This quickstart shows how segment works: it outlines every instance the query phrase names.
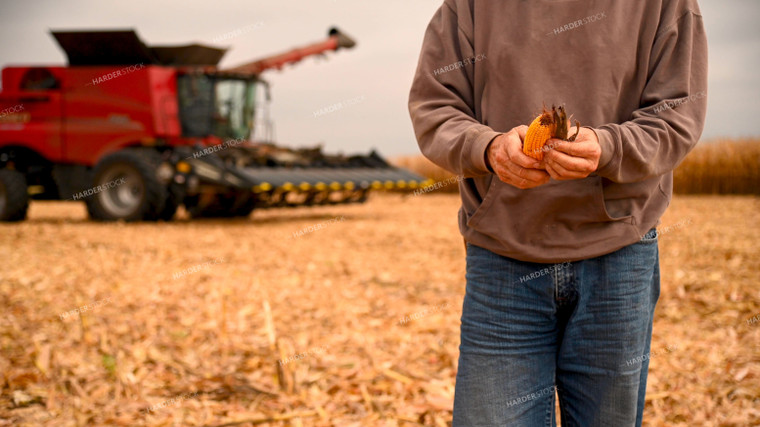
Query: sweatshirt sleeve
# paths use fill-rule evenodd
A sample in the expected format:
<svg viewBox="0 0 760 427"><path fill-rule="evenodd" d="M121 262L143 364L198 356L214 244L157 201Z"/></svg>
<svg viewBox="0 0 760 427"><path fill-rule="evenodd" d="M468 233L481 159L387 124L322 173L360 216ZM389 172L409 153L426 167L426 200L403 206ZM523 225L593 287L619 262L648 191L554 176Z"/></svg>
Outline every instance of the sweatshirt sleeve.
<svg viewBox="0 0 760 427"><path fill-rule="evenodd" d="M434 163L451 172L468 178L489 174L485 161L486 147L499 133L477 121L474 103L473 82L474 70L480 61L487 60L484 52L474 52L472 44L472 21L461 18L447 0L435 14L426 30L419 60L409 97L409 109L416 137L423 155Z"/></svg>
<svg viewBox="0 0 760 427"><path fill-rule="evenodd" d="M702 132L706 113L707 69L707 42L701 15L689 10L668 26L659 30L652 45L647 83L641 98L641 107L632 113L631 120L620 124L606 124L595 128L602 150L597 174L618 183L629 183L642 181L671 172L697 143Z"/></svg>

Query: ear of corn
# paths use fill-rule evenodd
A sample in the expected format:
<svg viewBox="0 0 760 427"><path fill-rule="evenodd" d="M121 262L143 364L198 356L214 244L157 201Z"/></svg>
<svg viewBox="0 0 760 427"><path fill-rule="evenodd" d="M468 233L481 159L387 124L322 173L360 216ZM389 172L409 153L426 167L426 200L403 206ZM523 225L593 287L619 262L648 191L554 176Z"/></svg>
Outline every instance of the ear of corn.
<svg viewBox="0 0 760 427"><path fill-rule="evenodd" d="M523 148L524 153L529 156L538 160L543 160L543 151L542 149L548 139L550 139L555 129L554 121L550 113L545 111L533 120L527 131Z"/></svg>
<svg viewBox="0 0 760 427"><path fill-rule="evenodd" d="M544 109L541 115L535 118L527 130L526 136L523 147L523 152L527 155L538 160L543 160L544 152L544 146L550 138L556 138L568 141L574 141L580 128L580 123L576 121L577 131L572 137L568 138L568 119L564 107L560 106L558 109L553 106L551 112Z"/></svg>

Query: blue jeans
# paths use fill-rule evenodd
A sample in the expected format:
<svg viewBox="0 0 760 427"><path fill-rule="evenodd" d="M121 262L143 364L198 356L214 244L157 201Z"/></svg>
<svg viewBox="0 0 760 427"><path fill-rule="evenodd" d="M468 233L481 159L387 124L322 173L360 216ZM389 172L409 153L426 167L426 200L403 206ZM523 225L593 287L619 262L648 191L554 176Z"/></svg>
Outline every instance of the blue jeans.
<svg viewBox="0 0 760 427"><path fill-rule="evenodd" d="M536 264L507 258L467 243L466 292L463 305L459 365L456 381L453 427L515 426L519 427L555 426L555 390L558 394L562 427L585 427L600 426L625 427L642 425L654 309L659 296L659 268L657 234L653 228L641 241L604 256L585 260L560 264Z"/></svg>

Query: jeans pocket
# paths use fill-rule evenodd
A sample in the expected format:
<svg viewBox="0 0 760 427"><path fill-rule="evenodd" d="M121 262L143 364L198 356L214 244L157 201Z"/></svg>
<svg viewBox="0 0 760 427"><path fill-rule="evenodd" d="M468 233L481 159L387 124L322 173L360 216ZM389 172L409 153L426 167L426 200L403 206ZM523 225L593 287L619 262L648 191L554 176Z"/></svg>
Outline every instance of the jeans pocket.
<svg viewBox="0 0 760 427"><path fill-rule="evenodd" d="M658 234L659 234L656 228L652 228L652 229L642 236L640 242L645 244L650 243L656 243L658 239Z"/></svg>

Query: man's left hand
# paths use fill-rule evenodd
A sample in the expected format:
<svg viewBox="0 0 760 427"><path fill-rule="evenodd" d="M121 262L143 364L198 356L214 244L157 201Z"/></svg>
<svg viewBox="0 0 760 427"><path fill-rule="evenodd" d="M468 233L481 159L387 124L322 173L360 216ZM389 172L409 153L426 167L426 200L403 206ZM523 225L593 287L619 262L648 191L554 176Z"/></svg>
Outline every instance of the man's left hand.
<svg viewBox="0 0 760 427"><path fill-rule="evenodd" d="M562 180L581 179L586 177L597 170L601 152L601 147L596 134L593 130L586 128L581 128L579 133L574 142L551 139L545 144L554 148L545 153L543 161L547 172L556 180ZM576 128L572 128L568 135L574 134Z"/></svg>

